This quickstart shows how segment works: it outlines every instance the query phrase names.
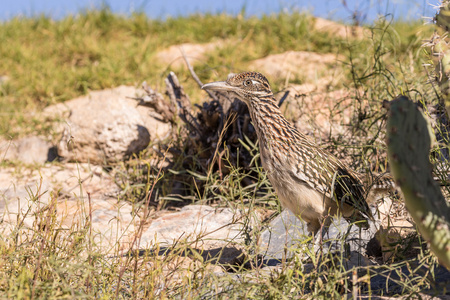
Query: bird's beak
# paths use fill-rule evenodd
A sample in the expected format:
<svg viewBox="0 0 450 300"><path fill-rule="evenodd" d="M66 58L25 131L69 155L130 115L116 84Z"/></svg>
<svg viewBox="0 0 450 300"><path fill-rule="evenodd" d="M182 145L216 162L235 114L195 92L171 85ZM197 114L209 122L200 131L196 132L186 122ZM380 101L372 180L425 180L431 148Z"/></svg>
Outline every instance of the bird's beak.
<svg viewBox="0 0 450 300"><path fill-rule="evenodd" d="M233 91L234 89L234 87L229 85L226 81L220 81L216 82L208 83L202 86L202 89L205 90L225 91Z"/></svg>

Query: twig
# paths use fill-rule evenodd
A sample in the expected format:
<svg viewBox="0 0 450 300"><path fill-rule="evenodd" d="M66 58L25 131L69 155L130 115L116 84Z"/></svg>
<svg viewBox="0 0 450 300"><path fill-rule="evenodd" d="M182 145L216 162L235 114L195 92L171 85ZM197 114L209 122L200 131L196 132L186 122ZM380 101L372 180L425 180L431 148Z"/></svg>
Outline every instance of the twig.
<svg viewBox="0 0 450 300"><path fill-rule="evenodd" d="M180 84L178 79L174 72L170 72L165 81L166 85L167 93L169 97L176 107L177 108L177 112L179 116L183 121L194 129L199 133L201 132L199 128L200 128L196 118L192 115L190 101L188 97L185 93L184 90Z"/></svg>
<svg viewBox="0 0 450 300"><path fill-rule="evenodd" d="M281 107L281 106L285 100L288 96L290 92L288 91L287 90L279 101L278 106Z"/></svg>
<svg viewBox="0 0 450 300"><path fill-rule="evenodd" d="M183 47L181 46L180 45L180 50L182 54L189 71L190 71L190 73L193 78L199 86L200 88L204 85L203 84L196 74L193 68L189 62ZM208 90L206 90L206 91L210 97L217 101L218 100L215 94L212 92Z"/></svg>

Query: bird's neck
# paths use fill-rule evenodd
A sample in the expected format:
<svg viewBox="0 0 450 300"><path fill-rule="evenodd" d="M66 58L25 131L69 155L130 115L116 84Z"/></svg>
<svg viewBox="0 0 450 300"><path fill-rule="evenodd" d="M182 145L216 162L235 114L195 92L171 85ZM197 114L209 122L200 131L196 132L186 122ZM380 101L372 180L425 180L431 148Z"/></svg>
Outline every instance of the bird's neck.
<svg viewBox="0 0 450 300"><path fill-rule="evenodd" d="M276 103L276 100L272 97L266 97L264 98L258 98L252 99L249 103L249 111L261 145L273 140L288 142L293 140L293 138L300 139L304 138L302 134L298 132L294 126L290 124L288 120L284 117Z"/></svg>

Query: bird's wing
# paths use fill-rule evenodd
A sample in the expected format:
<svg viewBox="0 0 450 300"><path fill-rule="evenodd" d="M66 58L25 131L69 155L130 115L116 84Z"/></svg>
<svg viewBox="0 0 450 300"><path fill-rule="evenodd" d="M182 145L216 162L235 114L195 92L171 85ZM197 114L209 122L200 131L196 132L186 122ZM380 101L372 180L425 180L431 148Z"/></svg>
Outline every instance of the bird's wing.
<svg viewBox="0 0 450 300"><path fill-rule="evenodd" d="M296 180L300 180L312 188L322 193L327 197L341 201L348 205L354 207L360 211L365 215L369 217L371 216L370 210L366 201L363 183L359 179L359 178L342 163L333 156L322 151L309 152L301 153L304 156L294 169L293 176Z"/></svg>
<svg viewBox="0 0 450 300"><path fill-rule="evenodd" d="M359 178L342 162L332 155L324 151L294 128L291 128L290 132L294 138L295 142L289 142L289 147L292 148L292 154L288 155L291 163L294 178L303 182L312 188L320 192L325 196L356 208L366 216L371 217L371 213L365 198L364 186Z"/></svg>

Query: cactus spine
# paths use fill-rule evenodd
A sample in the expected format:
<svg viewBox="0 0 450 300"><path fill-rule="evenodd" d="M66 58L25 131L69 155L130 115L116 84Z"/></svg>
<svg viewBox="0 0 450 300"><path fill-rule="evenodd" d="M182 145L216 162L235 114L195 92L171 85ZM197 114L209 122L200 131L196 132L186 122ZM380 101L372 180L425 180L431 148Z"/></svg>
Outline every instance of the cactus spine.
<svg viewBox="0 0 450 300"><path fill-rule="evenodd" d="M401 190L407 208L424 238L430 243L431 249L437 256L442 264L450 270L450 209L446 201L432 175L432 166L429 160L429 156L432 134L431 129L422 112L407 97L401 96L389 103L389 112L387 124L387 134L388 156L392 174Z"/></svg>

